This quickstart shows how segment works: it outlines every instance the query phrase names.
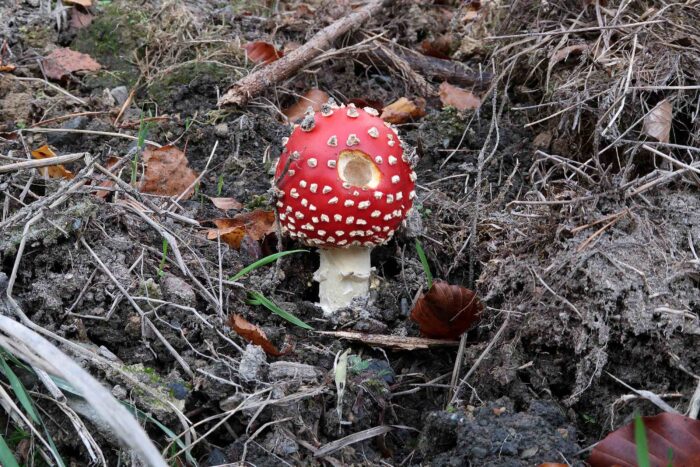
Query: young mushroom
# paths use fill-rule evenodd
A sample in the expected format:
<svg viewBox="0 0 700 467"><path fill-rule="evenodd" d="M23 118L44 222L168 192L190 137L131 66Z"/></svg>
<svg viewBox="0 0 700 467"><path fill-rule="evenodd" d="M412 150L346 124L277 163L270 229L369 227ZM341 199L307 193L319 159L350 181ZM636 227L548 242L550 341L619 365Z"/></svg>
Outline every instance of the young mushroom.
<svg viewBox="0 0 700 467"><path fill-rule="evenodd" d="M416 176L409 163L399 138L393 127L378 117L378 112L371 108L360 109L351 104L347 106L330 103L323 106L320 113L309 112L288 138L278 163L274 180L277 197L277 211L283 231L304 244L319 247L320 266L313 276L319 283L319 304L327 317L350 303L354 297L367 295L369 289L371 249L388 241L412 207Z"/></svg>

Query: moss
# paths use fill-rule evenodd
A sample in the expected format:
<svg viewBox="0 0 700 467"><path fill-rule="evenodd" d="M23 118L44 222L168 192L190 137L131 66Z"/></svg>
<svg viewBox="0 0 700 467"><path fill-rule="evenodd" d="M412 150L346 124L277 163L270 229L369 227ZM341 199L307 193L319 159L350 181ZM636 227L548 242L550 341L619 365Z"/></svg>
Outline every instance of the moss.
<svg viewBox="0 0 700 467"><path fill-rule="evenodd" d="M25 43L30 47L38 49L42 49L49 43L54 42L54 29L35 25L33 26L29 25L20 27L19 31Z"/></svg>
<svg viewBox="0 0 700 467"><path fill-rule="evenodd" d="M193 61L177 67L172 71L161 76L148 86L148 95L156 102L162 105L167 104L172 98L173 94L179 87L189 85L193 80L203 76L207 76L212 80L217 82L229 79L230 71L225 67L215 63L209 63Z"/></svg>

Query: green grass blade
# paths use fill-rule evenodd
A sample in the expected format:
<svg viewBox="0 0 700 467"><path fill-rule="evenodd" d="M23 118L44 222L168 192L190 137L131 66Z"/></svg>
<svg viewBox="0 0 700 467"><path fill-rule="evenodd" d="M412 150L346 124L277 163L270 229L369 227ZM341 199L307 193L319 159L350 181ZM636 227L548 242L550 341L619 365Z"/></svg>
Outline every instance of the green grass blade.
<svg viewBox="0 0 700 467"><path fill-rule="evenodd" d="M8 364L4 356L0 355L0 368L8 380L17 399L24 410L35 424L40 424L41 422L28 393L15 373Z"/></svg>
<svg viewBox="0 0 700 467"><path fill-rule="evenodd" d="M648 443L644 424L642 418L637 414L634 420L634 433L638 467L650 467L651 465L649 455Z"/></svg>
<svg viewBox="0 0 700 467"><path fill-rule="evenodd" d="M228 279L231 281L236 281L250 272L256 269L272 262L276 260L281 257L291 254L296 253L307 253L308 250L299 249L297 250L293 250L281 252L276 253L265 257L247 266L233 276Z"/></svg>
<svg viewBox="0 0 700 467"><path fill-rule="evenodd" d="M427 257L423 248L419 240L416 238L415 246L423 268L426 277L428 289L432 288L433 281L433 277L430 269Z"/></svg>
<svg viewBox="0 0 700 467"><path fill-rule="evenodd" d="M250 293L251 298L248 301L249 304L258 305L262 305L274 313L293 324L304 329L313 330L312 327L295 316L279 307L279 306L260 293L252 290Z"/></svg>
<svg viewBox="0 0 700 467"><path fill-rule="evenodd" d="M7 467L20 467L14 456L12 451L7 444L4 438L0 434L0 465Z"/></svg>

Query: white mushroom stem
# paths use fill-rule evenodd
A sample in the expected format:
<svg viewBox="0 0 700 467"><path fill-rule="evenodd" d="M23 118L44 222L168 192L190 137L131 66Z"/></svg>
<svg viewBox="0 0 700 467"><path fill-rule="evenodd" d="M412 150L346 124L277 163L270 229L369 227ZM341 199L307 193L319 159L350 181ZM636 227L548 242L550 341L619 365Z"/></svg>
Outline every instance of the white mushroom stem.
<svg viewBox="0 0 700 467"><path fill-rule="evenodd" d="M354 297L368 295L371 268L370 259L371 248L355 247L345 248L319 249L320 259L319 269L314 273L314 278L319 284L319 305L323 310L326 317L333 315L338 309L348 306Z"/></svg>

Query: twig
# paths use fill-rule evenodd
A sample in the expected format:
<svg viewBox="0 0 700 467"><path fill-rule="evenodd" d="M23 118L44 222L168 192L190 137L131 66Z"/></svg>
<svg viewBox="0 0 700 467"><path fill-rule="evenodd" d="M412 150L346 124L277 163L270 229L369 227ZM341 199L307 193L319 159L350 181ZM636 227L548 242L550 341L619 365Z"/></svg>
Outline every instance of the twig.
<svg viewBox="0 0 700 467"><path fill-rule="evenodd" d="M4 165L0 165L0 174L27 169L51 166L72 162L85 157L88 153L74 153L76 154L71 154L43 159L30 160Z"/></svg>

